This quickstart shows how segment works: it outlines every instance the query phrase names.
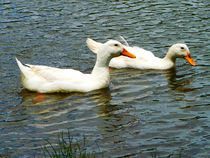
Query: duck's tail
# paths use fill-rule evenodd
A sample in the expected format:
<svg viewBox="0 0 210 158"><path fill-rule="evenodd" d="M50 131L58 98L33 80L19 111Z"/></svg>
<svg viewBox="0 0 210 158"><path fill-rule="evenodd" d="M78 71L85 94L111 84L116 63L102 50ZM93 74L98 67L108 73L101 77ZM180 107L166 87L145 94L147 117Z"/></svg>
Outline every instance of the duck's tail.
<svg viewBox="0 0 210 158"><path fill-rule="evenodd" d="M102 43L98 42L95 41L95 40L88 38L87 37L86 43L89 49L96 54L97 54L98 49L103 45Z"/></svg>
<svg viewBox="0 0 210 158"><path fill-rule="evenodd" d="M125 46L129 46L128 42L127 42L123 36L120 36L121 40L124 42Z"/></svg>
<svg viewBox="0 0 210 158"><path fill-rule="evenodd" d="M15 58L19 68L21 72L25 77L27 73L30 69L31 68L27 65L23 65L17 58Z"/></svg>

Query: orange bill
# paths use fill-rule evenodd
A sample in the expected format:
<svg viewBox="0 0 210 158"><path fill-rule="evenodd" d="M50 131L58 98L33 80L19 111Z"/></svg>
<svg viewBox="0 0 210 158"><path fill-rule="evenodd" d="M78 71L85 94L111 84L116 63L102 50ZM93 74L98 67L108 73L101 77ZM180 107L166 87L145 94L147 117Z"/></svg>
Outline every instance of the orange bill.
<svg viewBox="0 0 210 158"><path fill-rule="evenodd" d="M129 52L124 48L123 47L123 52L121 54L125 56L127 56L131 58L136 58L136 56Z"/></svg>
<svg viewBox="0 0 210 158"><path fill-rule="evenodd" d="M196 64L191 56L189 52L188 51L187 56L183 57L193 66L196 66Z"/></svg>

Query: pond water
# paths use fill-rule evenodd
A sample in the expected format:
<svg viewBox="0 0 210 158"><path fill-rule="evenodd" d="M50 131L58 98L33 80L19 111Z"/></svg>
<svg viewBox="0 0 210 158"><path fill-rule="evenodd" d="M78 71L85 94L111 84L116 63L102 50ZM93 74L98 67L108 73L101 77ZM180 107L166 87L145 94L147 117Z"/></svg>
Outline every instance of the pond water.
<svg viewBox="0 0 210 158"><path fill-rule="evenodd" d="M206 157L210 156L210 93L209 48L210 43L209 30L210 0L192 0L185 2L180 0L120 1L99 1L53 0L32 1L22 0L1 0L0 5L0 155L12 157L42 157L41 146L47 144L46 139L53 143L57 141L57 136L61 131L65 133L69 130L76 139L82 139L84 135L89 142L88 151L103 151L105 157ZM103 43L109 39L119 39L120 34L126 39L130 45L136 45L154 52L156 56L163 57L170 45L180 42L186 43L197 66L192 68L184 59L177 60L176 70L164 71L125 69L111 69L111 84L108 88L87 93L53 94L37 99L38 94L24 90L21 84L20 73L15 60L15 56L24 63L36 64L77 69L88 74L95 64L95 56L87 47L85 43L86 38L92 38Z"/></svg>

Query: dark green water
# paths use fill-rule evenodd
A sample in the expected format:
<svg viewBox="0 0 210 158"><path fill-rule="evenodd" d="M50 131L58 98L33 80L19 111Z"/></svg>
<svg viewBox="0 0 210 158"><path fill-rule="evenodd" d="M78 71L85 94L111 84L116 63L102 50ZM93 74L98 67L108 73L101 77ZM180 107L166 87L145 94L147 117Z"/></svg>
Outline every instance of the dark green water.
<svg viewBox="0 0 210 158"><path fill-rule="evenodd" d="M0 155L8 155L12 157L30 157L34 156L41 157L40 147L46 144L45 138L51 142L56 142L58 133L69 130L74 137L80 139L85 135L89 143L88 150L93 151L98 151L97 143L105 157L177 157L210 157L210 106L209 91L210 85L209 56L210 40L209 36L210 16L210 2L206 0L193 0L186 2L178 0L140 1L91 1L47 0L1 0L0 5ZM197 63L197 67L191 67L184 59L177 60L177 67L175 71L144 71L129 69L111 70L111 84L109 88L83 94L79 93L47 95L44 101L36 102L37 94L24 91L21 84L20 74L14 58L18 57L22 62L27 63L77 69L89 73L95 64L95 55L86 47L85 40L89 37L104 43L108 39L119 39L120 35L124 36L131 45L136 45L154 52L156 56L163 57L169 46L175 43L182 42L187 44L194 59Z"/></svg>

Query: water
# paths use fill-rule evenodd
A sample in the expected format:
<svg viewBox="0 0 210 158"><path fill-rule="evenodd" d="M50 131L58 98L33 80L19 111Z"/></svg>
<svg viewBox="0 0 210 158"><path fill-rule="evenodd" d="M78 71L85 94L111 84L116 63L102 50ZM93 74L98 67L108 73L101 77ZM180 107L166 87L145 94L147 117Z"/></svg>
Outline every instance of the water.
<svg viewBox="0 0 210 158"><path fill-rule="evenodd" d="M104 157L179 157L208 157L210 152L209 129L210 113L209 94L209 24L209 1L205 0L183 1L130 1L81 1L54 0L50 1L2 0L0 4L0 113L0 155L7 155L11 157L42 157L40 147L46 144L46 139L53 143L57 141L57 136L60 132L69 130L74 137L80 139L84 136L88 139L90 151L104 151ZM109 88L87 93L58 94L46 95L46 99L37 99L38 94L26 91L22 88L19 71L14 58L18 57L23 63L39 64L67 68L77 69L87 73L91 71L95 62L95 55L86 47L85 40L89 37L104 43L108 39L119 39L120 34L126 38L130 45L136 45L152 51L158 56L163 57L171 44L182 42L187 44L194 59L197 63L197 67L192 67L184 60L177 60L177 68L173 71L155 71L151 70L143 71L131 69L112 69L111 74L111 83Z"/></svg>

